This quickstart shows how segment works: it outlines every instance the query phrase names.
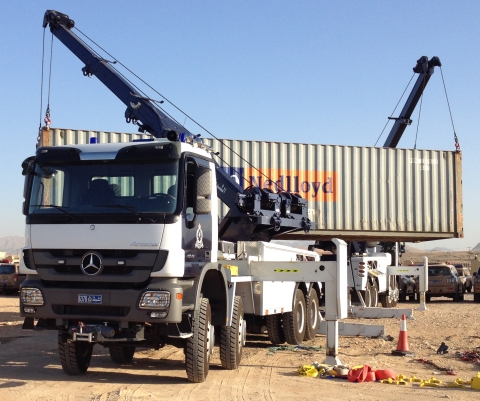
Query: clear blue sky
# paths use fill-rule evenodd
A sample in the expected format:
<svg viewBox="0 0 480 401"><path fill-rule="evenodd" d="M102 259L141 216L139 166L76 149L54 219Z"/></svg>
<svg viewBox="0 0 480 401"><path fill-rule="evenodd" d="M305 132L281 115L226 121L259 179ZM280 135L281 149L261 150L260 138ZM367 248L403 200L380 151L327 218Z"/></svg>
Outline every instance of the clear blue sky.
<svg viewBox="0 0 480 401"><path fill-rule="evenodd" d="M48 8L63 12L75 20L76 26L220 138L224 138L364 146L373 146L411 76L416 60L424 55L440 57L456 130L463 153L465 239L430 242L423 247L447 246L453 249L468 249L480 242L480 221L478 214L480 195L479 163L480 139L477 122L480 106L480 46L480 3L473 1L250 1L124 1L24 1L3 2L0 17L1 146L0 168L3 173L0 203L0 236L24 235L24 217L21 213L23 182L20 165L25 158L34 154L40 118L40 97L43 14ZM80 61L56 40L54 44L50 103L53 127L128 132L134 132L134 126L126 124L123 116L125 108L98 80L83 78ZM437 68L424 94L417 145L419 149L454 150L453 133L440 72ZM398 147L414 148L418 108L412 126L407 129ZM187 121L186 125L192 132L201 132ZM388 128L377 145L383 144Z"/></svg>

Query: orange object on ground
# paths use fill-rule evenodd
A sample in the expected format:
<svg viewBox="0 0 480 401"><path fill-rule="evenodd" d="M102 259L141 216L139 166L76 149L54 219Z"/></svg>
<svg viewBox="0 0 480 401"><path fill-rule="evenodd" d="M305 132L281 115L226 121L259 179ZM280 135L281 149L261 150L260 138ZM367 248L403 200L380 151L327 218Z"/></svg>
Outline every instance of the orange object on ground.
<svg viewBox="0 0 480 401"><path fill-rule="evenodd" d="M392 355L401 356L414 356L414 353L410 351L408 340L406 321L406 315L402 314L401 324L399 337L397 347L397 349L392 351Z"/></svg>
<svg viewBox="0 0 480 401"><path fill-rule="evenodd" d="M375 372L376 378L377 380L381 380L388 379L388 378L395 379L396 377L396 376L393 370L389 369L385 369L383 370L376 370Z"/></svg>
<svg viewBox="0 0 480 401"><path fill-rule="evenodd" d="M363 367L355 369L350 369L347 376L349 381L352 382L371 382L376 380L375 371L370 366L366 365L363 366Z"/></svg>

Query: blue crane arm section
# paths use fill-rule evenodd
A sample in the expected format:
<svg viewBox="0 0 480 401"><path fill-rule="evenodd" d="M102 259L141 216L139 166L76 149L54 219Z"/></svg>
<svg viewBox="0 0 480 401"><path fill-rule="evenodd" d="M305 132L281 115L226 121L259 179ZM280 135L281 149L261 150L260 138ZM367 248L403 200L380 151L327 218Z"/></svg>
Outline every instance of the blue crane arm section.
<svg viewBox="0 0 480 401"><path fill-rule="evenodd" d="M416 82L398 118L393 118L395 122L391 130L383 147L395 148L400 140L407 126L412 122L410 118L424 90L434 71L434 67L440 67L441 63L438 57L434 57L428 61L428 57L424 56L418 60L416 65L413 69L414 72L419 74Z"/></svg>
<svg viewBox="0 0 480 401"><path fill-rule="evenodd" d="M139 132L147 132L153 136L159 138L165 138L171 131L175 131L179 135L184 133L188 136L193 135L181 125L170 118L164 113L150 100L141 96L135 88L126 80L109 64L110 62L101 58L78 37L71 30L74 26L74 21L65 14L51 10L47 10L44 16L43 27L49 26L52 33L58 39L86 65L82 69L84 76L90 76L94 75L127 106L125 113L125 118L129 121L136 122L139 127Z"/></svg>

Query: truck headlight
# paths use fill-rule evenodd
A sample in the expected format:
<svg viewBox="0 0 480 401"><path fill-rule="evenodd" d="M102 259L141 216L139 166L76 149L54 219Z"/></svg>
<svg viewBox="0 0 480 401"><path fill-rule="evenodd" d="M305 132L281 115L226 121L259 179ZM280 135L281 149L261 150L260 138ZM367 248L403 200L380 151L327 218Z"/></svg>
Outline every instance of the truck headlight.
<svg viewBox="0 0 480 401"><path fill-rule="evenodd" d="M144 309L163 309L169 307L170 303L170 292L166 291L148 291L142 294L139 304L139 308Z"/></svg>
<svg viewBox="0 0 480 401"><path fill-rule="evenodd" d="M44 301L43 296L41 292L38 288L31 288L27 287L25 288L21 288L20 296L21 302L24 305L37 305L41 306L44 305Z"/></svg>

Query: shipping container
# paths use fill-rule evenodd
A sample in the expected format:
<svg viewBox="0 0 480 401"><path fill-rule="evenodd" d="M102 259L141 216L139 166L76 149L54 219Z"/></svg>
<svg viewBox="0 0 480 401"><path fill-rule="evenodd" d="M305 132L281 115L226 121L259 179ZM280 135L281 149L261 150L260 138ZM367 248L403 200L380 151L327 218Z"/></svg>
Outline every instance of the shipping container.
<svg viewBox="0 0 480 401"><path fill-rule="evenodd" d="M220 154L215 160L232 175L237 177L243 188L253 185L275 191L294 191L307 200L309 217L316 224L316 228L307 234L302 231L283 235L278 239L305 240L340 238L348 241L355 240L421 241L463 237L462 164L462 154L454 151L385 148L235 140L217 140L208 138L203 141ZM54 146L89 142L89 137L97 137L99 142L123 142L150 137L146 135L60 129L51 129L49 134L43 140L43 144ZM220 218L228 211L222 207Z"/></svg>

